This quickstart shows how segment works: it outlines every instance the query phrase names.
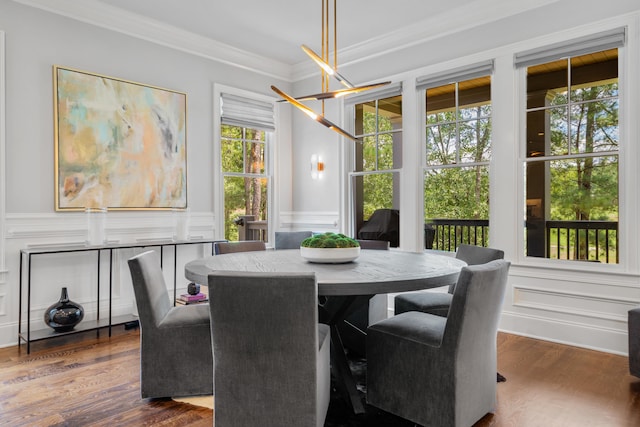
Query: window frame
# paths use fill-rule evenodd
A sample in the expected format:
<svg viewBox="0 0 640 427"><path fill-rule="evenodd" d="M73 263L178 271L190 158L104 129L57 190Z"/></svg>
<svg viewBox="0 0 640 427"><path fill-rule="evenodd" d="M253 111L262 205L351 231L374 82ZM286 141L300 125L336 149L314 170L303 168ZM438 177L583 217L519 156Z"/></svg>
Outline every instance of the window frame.
<svg viewBox="0 0 640 427"><path fill-rule="evenodd" d="M394 157L398 154L401 166L388 169L377 169L377 161L375 170L357 171L357 165L356 144L362 144L358 141L351 141L344 146L345 171L347 191L347 204L346 208L347 222L347 233L357 237L356 202L356 178L381 174L394 174L394 188L400 188L400 181L402 176L402 147L404 143L404 108L405 108L402 84L394 84L383 90L368 92L359 96L350 97L344 101L345 115L351 131L355 133L356 105L366 103L375 102L376 113L378 110L378 104L379 100L401 96L401 101L403 122L401 128L390 131L379 132L378 115L376 114L376 132L357 135L358 139L365 137L375 136L377 141L378 136L382 134L401 134L400 153L394 153ZM393 196L394 209L399 209L401 193L399 189Z"/></svg>
<svg viewBox="0 0 640 427"><path fill-rule="evenodd" d="M266 205L266 220L268 225L271 214L270 209L271 204L270 201L272 199L270 190L271 186L271 179L269 171L269 166L270 154L268 149L272 142L272 136L273 132L254 128L246 126L233 125L221 123L221 128L224 126L234 127L240 129L242 134L241 138L232 138L225 136L220 137L222 151L222 141L226 140L238 142L242 144L242 154L243 172L233 171L225 171L221 169L221 179L223 186L223 213L224 211L224 200L226 200L226 196L224 193L224 183L227 178L262 179L266 179L266 194L267 198ZM262 173L255 173L247 172L247 168L248 152L247 148L254 143L263 145L262 149L264 157L264 164ZM264 132L264 141L247 138L248 130L256 131L256 130ZM224 226L226 232L226 216ZM225 234L222 238L228 238ZM270 241L268 234L267 241ZM267 227L267 232L269 231L269 227Z"/></svg>
<svg viewBox="0 0 640 427"><path fill-rule="evenodd" d="M277 163L276 160L279 137L278 129L280 122L276 99L259 93L215 83L213 89L213 103L214 107L213 128L213 156L212 193L214 221L214 237L218 239L225 239L224 194L224 176L257 176L253 174L248 174L233 172L222 172L222 135L221 100L223 94L235 95L254 100L271 103L274 107L273 116L275 130L265 132L265 173L258 176L267 178L267 219L268 241L273 241L274 226L277 222L276 218L279 214L276 204L277 196L274 192L277 187L274 183L274 167Z"/></svg>
<svg viewBox="0 0 640 427"><path fill-rule="evenodd" d="M421 126L421 182L422 217L424 222L426 214L424 210L426 173L430 170L473 168L479 166L486 168L488 176L489 207L487 220L490 224L491 212L491 170L493 162L493 144L494 140L493 121L493 94L494 64L493 60L489 60L439 72L429 76L416 78L416 88L420 102L420 115L419 122ZM427 114L427 91L432 88L450 85L454 84L455 121L445 122L455 124L456 130L456 145L455 162L448 164L429 164L427 160L428 153L427 148L428 141L427 137L428 129L432 126L428 123ZM460 154L460 124L482 119L487 119L491 122L490 143L491 151L488 159L484 161L461 161ZM459 114L461 108L459 96L459 83L481 77L490 77L489 104L491 108L489 116L479 116L473 119L462 119ZM491 240L490 226L487 234L482 233L486 242ZM453 252L455 250L458 242L454 242Z"/></svg>
<svg viewBox="0 0 640 427"><path fill-rule="evenodd" d="M638 228L627 220L637 214L630 203L638 198L630 193L631 189L629 185L632 179L628 164L633 164L633 159L629 156L638 156L638 152L629 146L630 142L627 135L633 134L629 128L633 125L627 118L631 108L628 94L629 80L627 52L629 48L629 41L625 39L624 44L618 47L618 101L619 105L618 118L619 144L618 151L614 154L618 156L618 248L619 254L618 263L593 263L542 257L527 256L525 248L526 242L526 229L523 224L526 217L526 164L543 159L554 160L561 160L563 156L549 156L533 158L527 157L527 81L527 67L532 64L518 65L518 59L522 57L521 53L514 53L514 76L516 80L517 116L517 157L513 160L517 162L517 189L519 205L518 210L521 219L516 228L516 254L522 265L547 268L555 270L574 270L578 268L585 271L604 271L617 272L638 270L638 262L633 255L638 253L637 244L633 243L629 236L635 236ZM598 34L626 32L627 27L612 28L601 33L587 33L576 40L597 38ZM546 47L555 49L564 45L568 46L575 45L573 40L539 46L528 51L544 51ZM571 56L575 56L607 49L598 49L587 52L581 51ZM607 152L596 152L585 156L604 156ZM586 157L577 154L568 157Z"/></svg>

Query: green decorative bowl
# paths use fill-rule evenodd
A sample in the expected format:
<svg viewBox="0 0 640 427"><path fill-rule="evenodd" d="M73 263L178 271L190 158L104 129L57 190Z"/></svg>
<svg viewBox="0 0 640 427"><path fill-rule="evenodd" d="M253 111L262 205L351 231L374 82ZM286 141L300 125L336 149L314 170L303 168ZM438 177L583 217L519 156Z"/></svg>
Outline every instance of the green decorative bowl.
<svg viewBox="0 0 640 427"><path fill-rule="evenodd" d="M338 248L316 248L302 247L301 245L300 250L301 256L310 262L317 263L346 263L354 261L360 254L360 247Z"/></svg>
<svg viewBox="0 0 640 427"><path fill-rule="evenodd" d="M300 249L301 256L310 262L321 263L346 263L354 260L360 255L360 247L357 241L342 234L336 233L329 232L321 234L317 234L302 241Z"/></svg>

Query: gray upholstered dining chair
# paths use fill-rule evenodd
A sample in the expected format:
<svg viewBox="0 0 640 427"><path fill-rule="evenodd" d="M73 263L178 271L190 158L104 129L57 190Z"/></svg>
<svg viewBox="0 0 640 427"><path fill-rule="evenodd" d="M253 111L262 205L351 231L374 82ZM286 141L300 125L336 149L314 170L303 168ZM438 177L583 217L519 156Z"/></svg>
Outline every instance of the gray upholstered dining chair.
<svg viewBox="0 0 640 427"><path fill-rule="evenodd" d="M394 299L394 314L399 314L410 311L417 311L434 314L440 316L446 317L449 310L455 285L450 285L447 293L441 292L410 292L397 295ZM469 265L474 265L483 264L495 260L504 258L504 251L498 249L462 244L458 246L455 257L464 261Z"/></svg>
<svg viewBox="0 0 640 427"><path fill-rule="evenodd" d="M274 247L276 250L281 249L297 249L300 247L300 243L305 239L311 237L314 233L311 231L275 231L275 242Z"/></svg>
<svg viewBox="0 0 640 427"><path fill-rule="evenodd" d="M206 304L179 306L173 306L170 300L160 263L159 255L154 251L147 251L129 259L128 263L131 274L141 329L140 362L140 377L141 397L146 398L209 395L213 393L213 358L211 344L209 309Z"/></svg>
<svg viewBox="0 0 640 427"><path fill-rule="evenodd" d="M317 282L314 273L213 272L209 276L209 289L213 351L215 360L215 426L222 427L270 426L277 427L286 426L309 427L323 426L329 402L330 382L329 356L330 346L330 328L318 323L317 296Z"/></svg>
<svg viewBox="0 0 640 427"><path fill-rule="evenodd" d="M497 260L484 264L464 267L459 275L448 317L413 311L397 315L370 326L367 337L367 403L421 425L442 427L453 426L471 426L486 414L495 410L497 354L496 345L497 329L507 281L509 261Z"/></svg>
<svg viewBox="0 0 640 427"><path fill-rule="evenodd" d="M262 241L257 240L255 241L251 240L251 241L216 242L214 244L214 253L215 255L231 253L257 251L266 250L266 244Z"/></svg>

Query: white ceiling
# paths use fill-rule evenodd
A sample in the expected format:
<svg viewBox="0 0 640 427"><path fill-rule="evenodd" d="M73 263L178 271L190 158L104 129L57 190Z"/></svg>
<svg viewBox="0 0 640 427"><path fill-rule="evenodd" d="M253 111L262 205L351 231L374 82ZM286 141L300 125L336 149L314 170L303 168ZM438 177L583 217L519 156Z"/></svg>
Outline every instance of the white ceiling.
<svg viewBox="0 0 640 427"><path fill-rule="evenodd" d="M27 5L215 60L290 81L298 81L317 72L317 68L299 48L304 43L320 54L322 0L11 0L17 3ZM436 38L445 38L454 33L484 25L563 0L450 0L446 2L430 0L339 0L337 4L338 32L338 61L342 67L399 50Z"/></svg>
<svg viewBox="0 0 640 427"><path fill-rule="evenodd" d="M300 48L300 44L307 44L316 51L320 50L322 0L178 0L100 0L100 2L221 42L246 51L260 54L291 65L303 61L306 57ZM338 34L338 50L360 44L383 35L427 20L473 3L486 3L486 0L450 0L446 2L422 0L341 0L337 2Z"/></svg>

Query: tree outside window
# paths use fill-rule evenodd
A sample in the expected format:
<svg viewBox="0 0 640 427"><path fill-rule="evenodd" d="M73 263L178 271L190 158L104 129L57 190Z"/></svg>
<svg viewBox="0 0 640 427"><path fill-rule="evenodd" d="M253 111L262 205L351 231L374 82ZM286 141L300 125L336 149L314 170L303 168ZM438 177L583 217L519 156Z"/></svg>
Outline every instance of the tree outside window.
<svg viewBox="0 0 640 427"><path fill-rule="evenodd" d="M424 206L426 247L454 251L460 243L488 246L489 190L489 175L488 167L491 154L491 126L490 75L426 89L426 166L424 170Z"/></svg>
<svg viewBox="0 0 640 427"><path fill-rule="evenodd" d="M401 167L402 143L402 99L400 95L382 99L378 99L355 105L355 133L358 140L355 144L355 171L351 174L353 183L356 232L368 220L376 209L397 209L399 205L399 175L398 171Z"/></svg>
<svg viewBox="0 0 640 427"><path fill-rule="evenodd" d="M234 241L239 239L239 230L240 220L246 216L253 216L254 221L267 221L268 193L268 178L265 159L267 132L260 130L236 126L221 125L221 152L224 192L225 239Z"/></svg>
<svg viewBox="0 0 640 427"><path fill-rule="evenodd" d="M618 60L617 48L527 67L526 210L526 255L556 259L594 261L618 263L618 227L619 213L618 179L619 111L618 88Z"/></svg>

